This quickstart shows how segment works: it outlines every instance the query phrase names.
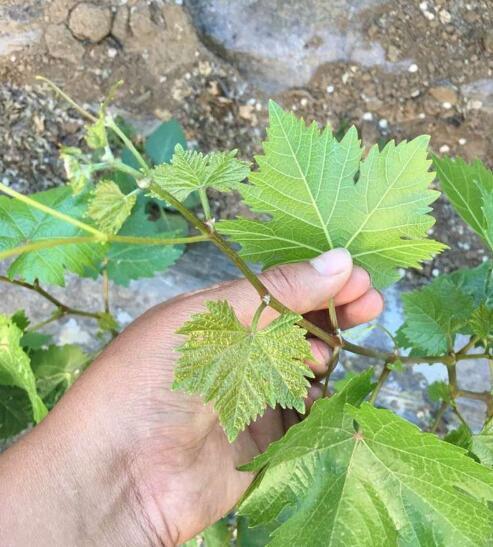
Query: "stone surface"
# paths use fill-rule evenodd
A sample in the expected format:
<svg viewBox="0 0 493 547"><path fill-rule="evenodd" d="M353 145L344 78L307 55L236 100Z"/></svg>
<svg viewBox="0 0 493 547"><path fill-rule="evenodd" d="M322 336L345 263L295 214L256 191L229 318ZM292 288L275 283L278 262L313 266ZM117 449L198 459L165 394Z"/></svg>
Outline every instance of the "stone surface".
<svg viewBox="0 0 493 547"><path fill-rule="evenodd" d="M76 40L67 27L63 24L53 25L48 26L45 32L45 41L50 55L56 59L62 59L74 64L79 62L82 58L84 54L84 47Z"/></svg>
<svg viewBox="0 0 493 547"><path fill-rule="evenodd" d="M441 103L448 103L451 105L455 105L458 100L458 95L456 91L452 88L448 86L438 86L430 88L429 92L432 97L436 100Z"/></svg>
<svg viewBox="0 0 493 547"><path fill-rule="evenodd" d="M383 4L383 0L334 0L326 3L316 0L274 0L270 2L253 2L249 0L185 0L185 5L189 10L206 43L213 46L221 55L235 63L240 71L259 86L269 91L278 91L283 88L305 85L319 66L325 63L341 61L359 63L365 66L379 65L390 67L390 57L395 58L393 51L386 61L384 47L377 41L368 41L362 31L365 15L365 11Z"/></svg>
<svg viewBox="0 0 493 547"><path fill-rule="evenodd" d="M77 4L71 12L68 22L70 29L76 38L83 40L88 40L94 43L99 42L105 38L111 31L112 16L109 8L91 3L83 3Z"/></svg>

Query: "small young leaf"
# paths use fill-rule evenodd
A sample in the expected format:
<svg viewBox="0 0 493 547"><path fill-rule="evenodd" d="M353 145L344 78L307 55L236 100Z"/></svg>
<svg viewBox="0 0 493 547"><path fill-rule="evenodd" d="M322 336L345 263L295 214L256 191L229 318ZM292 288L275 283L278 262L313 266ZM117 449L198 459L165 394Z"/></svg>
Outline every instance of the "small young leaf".
<svg viewBox="0 0 493 547"><path fill-rule="evenodd" d="M201 536L202 535L205 543L205 547L230 547L232 539L232 531L228 524L227 517L219 520L215 523L202 532Z"/></svg>
<svg viewBox="0 0 493 547"><path fill-rule="evenodd" d="M432 355L438 355L446 352L453 347L455 336L466 323L473 310L473 298L454 286L450 280L445 277L437 279L425 287L403 295L405 322L401 328L404 338L412 347ZM400 337L399 342L405 341Z"/></svg>
<svg viewBox="0 0 493 547"><path fill-rule="evenodd" d="M20 342L23 332L13 322L10 318L5 315L0 315L0 385L17 387L26 391L32 406L32 411L35 422L41 421L47 413L47 410L36 390L35 378L31 369L29 357L22 349Z"/></svg>
<svg viewBox="0 0 493 547"><path fill-rule="evenodd" d="M362 381L368 386L369 375L353 380L340 394L315 402L308 418L291 428L281 440L270 445L266 451L242 469L260 473L240 506L240 512L247 515L252 525L262 524L276 518L286 505L297 509L272 535L269 546L301 545L305 546L348 545L354 547L378 545L447 545L487 546L493 539L493 515L487 504L493 500L493 472L467 456L465 451L426 433L387 410L377 409L365 402L357 409Z"/></svg>
<svg viewBox="0 0 493 547"><path fill-rule="evenodd" d="M61 160L62 159L68 180L68 183L72 190L74 195L80 194L88 185L91 179L91 173L89 165L81 163L81 159L83 158L83 153L79 148L69 147L63 147L60 156Z"/></svg>
<svg viewBox="0 0 493 547"><path fill-rule="evenodd" d="M87 235L75 226L16 200L0 196L0 250L9 250L24 244L57 238L64 238ZM80 275L101 253L100 246L93 244L70 244L26 253L15 259L9 267L8 274L10 278L19 277L32 284L36 279L42 284L51 284L64 285L64 276L66 269ZM30 198L79 220L83 218L86 207L85 196L74 197L68 187L60 187L34 194Z"/></svg>
<svg viewBox="0 0 493 547"><path fill-rule="evenodd" d="M21 309L19 309L11 316L11 320L21 331L25 331L29 325L30 321L26 314L25 310Z"/></svg>
<svg viewBox="0 0 493 547"><path fill-rule="evenodd" d="M65 345L61 346L51 346L46 349L40 349L31 353L31 364L36 380L36 384L38 393L50 410L63 394L73 383L86 367L89 363L90 359L88 355L84 353L80 347L76 345Z"/></svg>
<svg viewBox="0 0 493 547"><path fill-rule="evenodd" d="M437 402L445 401L446 402L451 402L452 398L449 384L445 382L441 381L437 381L432 383L428 386L428 394L431 400Z"/></svg>
<svg viewBox="0 0 493 547"><path fill-rule="evenodd" d="M445 277L464 293L472 297L475 309L483 304L489 307L493 307L493 261L488 261L475 268L462 268Z"/></svg>
<svg viewBox="0 0 493 547"><path fill-rule="evenodd" d="M195 315L176 332L187 336L187 340L179 349L181 354L175 374L174 389L181 389L189 393L200 393L206 402L212 401L230 442L250 423L263 413L267 406L274 407L278 404L285 408L294 408L304 413L304 401L309 383L306 377L314 377L303 361L311 356L310 346L305 337L306 332L295 324L301 318L297 314L287 313L280 316L264 329L254 332L240 323L231 306L225 301L207 302L208 311Z"/></svg>
<svg viewBox="0 0 493 547"><path fill-rule="evenodd" d="M186 149L187 141L182 126L176 120L172 119L159 125L147 138L145 142L144 147L146 153L152 161L155 166L163 163L168 163L172 157L177 144Z"/></svg>
<svg viewBox="0 0 493 547"><path fill-rule="evenodd" d="M482 340L487 340L493 332L493 308L488 308L485 304L481 304L477 309L473 311L470 319L467 325L470 327L472 334Z"/></svg>
<svg viewBox="0 0 493 547"><path fill-rule="evenodd" d="M320 132L315 123L309 126L271 101L268 140L263 143L264 155L255 157L260 169L250 176L251 185L241 185L239 189L246 203L254 212L269 214L271 221L241 219L217 223L217 230L241 244L243 257L267 266L310 259L334 247L345 247L350 251L355 261L369 272L376 287L383 287L399 278L398 268L419 267L420 263L444 249L444 245L427 238L427 232L434 222L429 205L438 198L438 193L428 188L435 175L428 171L431 163L427 158L428 137L424 136L397 145L391 140L381 152L377 146L372 147L366 159L361 162L362 152L356 129L352 127L340 142L333 135L329 127Z"/></svg>
<svg viewBox="0 0 493 547"><path fill-rule="evenodd" d="M32 415L32 407L27 393L22 389L16 387L0 385L0 440L5 440L16 435L26 429L33 422Z"/></svg>
<svg viewBox="0 0 493 547"><path fill-rule="evenodd" d="M152 175L156 183L182 201L192 192L200 189L213 188L220 191L227 191L237 186L249 173L248 163L236 159L237 150L225 153L215 152L205 155L196 151L185 151L181 146L177 144L171 164L164 164L157 167L153 170Z"/></svg>
<svg viewBox="0 0 493 547"><path fill-rule="evenodd" d="M485 167L481 161L477 160L470 164L459 158L454 159L447 157L439 158L435 156L433 160L443 190L454 207L463 220L493 248L493 239L490 232L493 221L491 198L491 192L493 192L493 173Z"/></svg>
<svg viewBox="0 0 493 547"><path fill-rule="evenodd" d="M110 234L116 234L120 229L125 221L130 215L135 204L137 198L136 194L130 194L126 195L122 193L118 185L114 182L110 180L103 180L97 184L89 202L87 214L91 219L95 221L99 228L103 231Z"/></svg>
<svg viewBox="0 0 493 547"><path fill-rule="evenodd" d="M108 143L105 122L106 109L102 107L97 121L87 127L86 137L86 141L88 145L91 149L96 149L105 148Z"/></svg>

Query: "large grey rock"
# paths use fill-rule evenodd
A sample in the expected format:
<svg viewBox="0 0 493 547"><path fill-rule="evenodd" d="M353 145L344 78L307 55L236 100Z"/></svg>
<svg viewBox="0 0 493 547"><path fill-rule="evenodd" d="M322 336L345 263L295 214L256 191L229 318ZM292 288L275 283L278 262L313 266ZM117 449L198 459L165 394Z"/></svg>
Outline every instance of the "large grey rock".
<svg viewBox="0 0 493 547"><path fill-rule="evenodd" d="M270 92L290 87L304 85L310 78L318 66L328 62L351 61L365 65L391 65L385 59L384 48L377 42L368 42L362 33L366 10L382 4L383 0L275 0L268 2L253 0L185 0L185 4L205 43L227 59L233 62L243 74L256 84Z"/></svg>

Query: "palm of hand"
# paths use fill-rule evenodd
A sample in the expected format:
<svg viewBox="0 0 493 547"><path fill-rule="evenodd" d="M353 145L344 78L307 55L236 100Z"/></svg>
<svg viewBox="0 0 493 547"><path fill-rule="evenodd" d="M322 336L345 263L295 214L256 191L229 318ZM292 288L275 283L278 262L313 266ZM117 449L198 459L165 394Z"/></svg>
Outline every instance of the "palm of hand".
<svg viewBox="0 0 493 547"><path fill-rule="evenodd" d="M135 487L136 495L156 535L168 546L185 542L233 508L253 479L251 474L238 471L236 467L249 461L273 441L281 437L288 427L300 420L295 412L268 409L264 416L243 432L233 444L229 443L210 405L205 406L200 398L171 390L177 355L176 348L183 340L174 332L194 313L202 310L205 299L231 298L232 285L200 292L154 308L145 314L123 333L105 353L105 368L114 376L117 369L122 383L118 392L124 397L117 404L121 407L120 421L128 438L129 451L127 468ZM355 268L335 298L342 328L370 320L381 311L381 296L370 288L367 274ZM237 308L239 319L249 324L259 298L244 283L239 282L234 285L234 292L240 304ZM309 364L316 374L323 373L330 356L329 349L318 340L312 340L312 351L318 362ZM323 324L327 313L309 312L310 319ZM320 395L321 389L318 384L310 391L308 404ZM323 307L323 299L319 305L305 304L316 310ZM268 312L262 322L269 322L274 315ZM114 359L114 367L107 363ZM297 310L303 314L307 308Z"/></svg>

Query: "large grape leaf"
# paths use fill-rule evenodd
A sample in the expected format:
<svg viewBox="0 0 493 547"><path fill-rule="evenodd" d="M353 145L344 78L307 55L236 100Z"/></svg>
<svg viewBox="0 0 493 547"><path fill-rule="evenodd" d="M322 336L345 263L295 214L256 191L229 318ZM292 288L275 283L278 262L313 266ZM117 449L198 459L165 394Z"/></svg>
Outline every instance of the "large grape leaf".
<svg viewBox="0 0 493 547"><path fill-rule="evenodd" d="M381 287L399 278L397 268L416 267L445 247L439 243L426 238L426 233L435 221L428 213L430 204L438 197L438 193L428 188L434 175L428 171L431 163L427 158L428 136L423 136L397 145L391 140L381 152L377 146L372 147L366 159L361 162L362 152L356 129L352 127L339 142L328 127L320 132L315 122L309 126L271 101L268 139L263 143L264 155L255 157L260 169L250 176L251 185L241 185L240 190L246 203L257 213L267 213L272 217L269 222L243 219L220 222L217 229L242 245L242 254L246 259L261 262L266 266L309 259L334 247L345 247L350 250L355 261L369 271L376 286Z"/></svg>
<svg viewBox="0 0 493 547"><path fill-rule="evenodd" d="M23 350L20 344L23 332L11 319L5 315L0 315L0 385L7 386L13 386L25 390L29 397L31 403L34 420L37 422L41 421L47 412L46 408L37 392L35 378L30 366L30 361L28 356Z"/></svg>
<svg viewBox="0 0 493 547"><path fill-rule="evenodd" d="M248 163L236 159L237 151L225 152L215 152L205 155L197 151L186 151L178 144L170 164L162 164L155 167L151 173L152 178L160 187L169 192L177 198L182 201L188 197L191 192L211 188L221 191L227 191L237 186L249 173Z"/></svg>
<svg viewBox="0 0 493 547"><path fill-rule="evenodd" d="M296 313L283 314L262 330L255 331L243 326L228 303L224 301L212 301L207 303L208 311L195 315L176 332L187 336L187 340L179 349L181 355L175 372L174 389L181 389L189 393L200 393L206 402L213 401L214 407L230 441L269 406L274 407L278 404L285 408L294 408L304 413L304 401L309 383L306 378L314 376L303 361L311 356L310 346L305 338L306 331L296 325L300 318Z"/></svg>
<svg viewBox="0 0 493 547"><path fill-rule="evenodd" d="M490 545L493 540L493 513L487 505L493 500L493 472L468 457L465 450L443 441L434 435L420 432L418 428L387 410L376 409L366 402L358 409L357 404L368 388L368 374L352 380L341 393L315 403L308 418L291 428L283 439L272 444L266 452L242 469L261 472L240 506L240 512L247 515L252 525L262 524L275 518L288 504L293 514L273 532L270 546L295 545L299 547L335 546L370 547L394 545L465 546L473 547Z"/></svg>
<svg viewBox="0 0 493 547"><path fill-rule="evenodd" d="M487 169L481 161L477 160L469 164L459 157L454 159L447 157L439 158L435 156L433 160L443 190L458 213L469 226L485 240L493 250L493 172Z"/></svg>
<svg viewBox="0 0 493 547"><path fill-rule="evenodd" d="M6 197L0 197L0 251L11 249L27 244L55 238L65 238L88 235L75 226L16 200ZM41 283L64 285L64 275L67 270L81 275L86 267L91 264L101 251L99 244L70 244L30 252L17 257L9 267L8 274L11 278L19 277L30 283L37 280ZM61 187L31 195L30 198L79 220L83 217L86 207L85 196L73 196L70 187Z"/></svg>
<svg viewBox="0 0 493 547"><path fill-rule="evenodd" d="M118 284L127 286L131 280L154 276L158 272L162 272L174 264L183 253L184 245L146 245L112 244L107 254L108 263L107 268L110 279ZM143 207L135 210L125 223L118 235L146 237L158 237L167 238L178 237L188 230L187 224L175 215L167 215L166 219L161 221L150 221Z"/></svg>

